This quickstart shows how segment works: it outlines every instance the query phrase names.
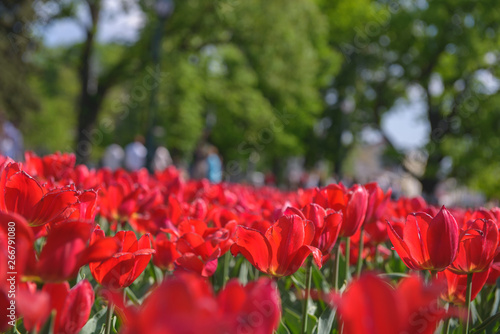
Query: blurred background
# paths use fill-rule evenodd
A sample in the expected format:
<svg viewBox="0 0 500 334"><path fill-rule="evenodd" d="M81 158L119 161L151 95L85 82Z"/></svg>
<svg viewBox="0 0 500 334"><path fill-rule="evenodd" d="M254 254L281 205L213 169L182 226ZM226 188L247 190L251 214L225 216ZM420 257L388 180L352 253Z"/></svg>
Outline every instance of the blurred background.
<svg viewBox="0 0 500 334"><path fill-rule="evenodd" d="M286 189L316 186L338 181L347 183L377 181L385 188L392 187L396 195L424 195L426 199L450 205L478 205L500 197L500 80L500 6L496 0L243 0L1 0L0 7L0 114L3 153L22 160L23 148L43 155L57 151L75 152L79 162L94 166L161 169L173 164L195 178L276 185Z"/></svg>

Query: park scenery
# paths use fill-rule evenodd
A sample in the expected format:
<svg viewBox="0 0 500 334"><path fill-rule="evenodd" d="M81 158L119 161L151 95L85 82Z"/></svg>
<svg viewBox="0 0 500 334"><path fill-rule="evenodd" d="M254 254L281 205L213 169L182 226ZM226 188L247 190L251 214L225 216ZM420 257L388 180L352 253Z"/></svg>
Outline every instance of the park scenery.
<svg viewBox="0 0 500 334"><path fill-rule="evenodd" d="M75 164L74 154L54 154L40 157L28 152L22 164L3 156L0 175L1 268L0 303L7 314L0 321L1 330L13 333L404 333L494 333L500 328L500 303L499 208L450 208L428 205L422 197L391 199L391 190L384 191L375 183L347 187L340 183L323 187L284 192L272 187L256 188L248 185L225 183L214 184L206 180L185 180L174 166L150 175L146 169L130 172L122 170L94 169Z"/></svg>
<svg viewBox="0 0 500 334"><path fill-rule="evenodd" d="M500 0L0 0L0 333L19 334L500 334Z"/></svg>

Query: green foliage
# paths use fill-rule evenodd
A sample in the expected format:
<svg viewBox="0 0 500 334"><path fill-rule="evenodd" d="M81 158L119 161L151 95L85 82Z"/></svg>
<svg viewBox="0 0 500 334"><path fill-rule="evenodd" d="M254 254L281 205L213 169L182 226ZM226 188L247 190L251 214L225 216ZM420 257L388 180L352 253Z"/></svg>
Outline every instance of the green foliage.
<svg viewBox="0 0 500 334"><path fill-rule="evenodd" d="M410 90L418 93L426 108L425 112L431 129L429 145L424 149L429 157L426 172L421 180L426 191L431 192L442 175L440 166L447 155L453 157L453 167L449 175L476 187L485 187L485 192L490 196L499 196L497 183L487 183L498 169L495 162L487 158L490 149L495 150L491 142L494 136L489 128L500 116L493 103L494 97L478 84L477 75L498 75L499 67L496 54L499 42L498 25L500 14L494 1L483 2L479 5L473 0L454 1L444 0L424 2L360 1L347 3L341 2L318 1L319 5L329 17L331 46L340 50L345 55L342 69L330 86L329 91L334 92L336 99L326 108L322 117L330 119L331 125L328 132L317 139L314 151L309 152L311 162L320 157L328 157L338 162L343 161L352 145L339 145L342 132L348 130L354 134L355 144L361 130L368 126L380 130L394 154L392 144L381 129L382 116L405 98ZM339 14L340 9L351 7L352 16L346 17ZM322 147L335 147L337 143L336 150L323 150ZM394 162L400 162L402 157L395 156ZM442 92L436 88L442 82Z"/></svg>
<svg viewBox="0 0 500 334"><path fill-rule="evenodd" d="M149 117L155 117L155 124L164 128L164 136L157 138L157 144L165 144L172 152L189 160L193 151L200 141L207 140L217 146L225 160L248 161L250 154L262 163L268 163L272 158L304 153L306 140L322 107L320 89L335 72L340 63L340 55L329 48L327 42L327 22L313 2L306 0L296 0L293 5L276 0L272 1L185 1L177 3L174 14L166 23L162 47L161 73L164 80L160 81L158 111L156 116L150 115L150 90L144 99L134 98L134 93L144 88L142 82L149 73L146 69L112 95L127 95L129 115L116 123L118 141L124 142L131 139L135 133L145 133ZM157 23L154 14L150 13L149 24L142 33L142 40L148 40ZM149 58L150 47L143 48L141 58ZM102 115L114 115L106 102ZM261 15L264 10L268 15Z"/></svg>
<svg viewBox="0 0 500 334"><path fill-rule="evenodd" d="M35 149L39 152L50 153L56 151L69 151L73 148L74 134L76 123L74 108L78 97L78 84L76 74L72 66L71 58L64 49L46 49L38 54L33 63L40 69L28 81L34 97L40 102L40 110L35 113L27 113L24 120L23 132L26 148Z"/></svg>
<svg viewBox="0 0 500 334"><path fill-rule="evenodd" d="M32 68L29 61L31 55L37 44L37 42L32 33L34 17L34 12L31 6L31 1L25 0L20 1L16 0L5 0L0 5L0 66L1 70L0 81L0 114L17 124L21 122L24 116L29 112L37 111L38 105L38 101L33 97L28 85L26 85L27 78L29 73Z"/></svg>
<svg viewBox="0 0 500 334"><path fill-rule="evenodd" d="M244 168L250 161L264 169L294 155L305 155L309 166L323 158L333 162L337 173L350 172L349 152L359 143L361 130L368 127L380 130L389 145L388 161L400 162L404 153L395 149L380 127L384 114L406 99L410 91L424 101L431 132L425 152L429 157L426 172L422 178L425 190L431 190L443 175L440 167L445 156L454 159L449 175L485 192L489 196L500 196L497 174L500 166L492 157L499 147L496 134L499 116L497 96L487 91L478 78L499 75L498 51L500 15L493 0L483 2L442 0L425 2L403 2L379 0L332 1L322 0L217 0L193 0L177 1L173 15L160 27L151 1L137 0L146 15L145 25L136 43L95 45L91 57L98 85L101 89L95 97L103 100L97 104L99 140L95 140L93 155L96 160L105 146L113 142L126 144L137 134L146 134L150 121L157 126L156 144L164 144L175 154L188 162L198 144L208 141L218 146L225 162L236 161ZM79 70L84 43L61 50L41 49L33 54L26 51L34 40L24 29L19 36L28 38L29 43L20 44L24 56L12 56L12 48L8 38L0 39L0 65L4 70L0 106L16 121L25 120L22 128L28 147L49 151L71 148L75 139L81 89ZM152 90L147 84L153 70L152 47L158 27L163 32L157 109L151 102ZM19 17L28 24L36 19L26 2L22 2L21 10L5 20L2 33L8 37ZM57 2L61 9L54 19L75 15L76 2ZM342 141L342 135L353 134L353 142ZM442 91L434 91L432 87L442 82ZM33 112L37 101L41 106L39 114ZM37 68L26 79L30 66Z"/></svg>

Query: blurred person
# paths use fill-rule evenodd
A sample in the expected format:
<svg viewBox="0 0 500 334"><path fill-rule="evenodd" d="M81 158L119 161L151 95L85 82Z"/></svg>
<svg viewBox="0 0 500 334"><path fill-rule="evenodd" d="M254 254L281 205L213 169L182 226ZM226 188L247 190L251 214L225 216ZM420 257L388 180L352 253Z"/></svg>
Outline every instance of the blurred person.
<svg viewBox="0 0 500 334"><path fill-rule="evenodd" d="M102 160L103 167L106 167L114 171L115 170L122 167L124 160L125 156L125 152L123 148L119 145L115 143L114 143L106 147Z"/></svg>
<svg viewBox="0 0 500 334"><path fill-rule="evenodd" d="M207 155L207 151L206 147L202 145L198 145L194 153L193 162L191 166L191 178L199 180L207 177L208 172Z"/></svg>
<svg viewBox="0 0 500 334"><path fill-rule="evenodd" d="M310 172L311 173L306 174L306 178L304 182L304 188L315 188L320 186L320 180L321 182L320 176L320 172L316 169L315 169Z"/></svg>
<svg viewBox="0 0 500 334"><path fill-rule="evenodd" d="M24 148L23 141L23 137L21 133L11 122L6 119L4 114L0 111L0 152L2 155L10 157L14 160L19 161L23 160Z"/></svg>
<svg viewBox="0 0 500 334"><path fill-rule="evenodd" d="M125 162L124 164L126 169L130 171L135 171L145 167L146 165L147 150L144 144L144 139L141 135L137 135L132 143L128 144L125 148Z"/></svg>
<svg viewBox="0 0 500 334"><path fill-rule="evenodd" d="M164 146L159 146L155 151L155 152L152 163L152 170L157 171L162 171L166 169L166 168L174 163L171 157L170 153L166 147Z"/></svg>
<svg viewBox="0 0 500 334"><path fill-rule="evenodd" d="M207 176L210 182L215 183L220 183L222 180L222 162L217 148L212 145L208 147L207 166L208 167Z"/></svg>

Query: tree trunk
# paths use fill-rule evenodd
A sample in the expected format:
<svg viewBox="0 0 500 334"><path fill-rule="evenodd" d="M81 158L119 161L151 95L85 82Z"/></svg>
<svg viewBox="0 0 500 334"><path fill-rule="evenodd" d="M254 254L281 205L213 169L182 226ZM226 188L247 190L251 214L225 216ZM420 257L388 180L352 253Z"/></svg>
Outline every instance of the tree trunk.
<svg viewBox="0 0 500 334"><path fill-rule="evenodd" d="M433 204L437 204L437 199L435 193L436 188L440 181L438 175L440 168L441 162L444 156L439 152L434 152L429 155L426 168L424 175L419 179L422 184L422 188L423 194L427 201Z"/></svg>
<svg viewBox="0 0 500 334"><path fill-rule="evenodd" d="M97 24L99 19L100 5L100 0L88 0L87 3L90 13L91 19L91 25L86 32L87 37L84 43L80 61L79 75L81 88L80 99L79 101L78 128L77 140L75 150L78 163L87 163L91 154L93 145L98 144L96 143L97 137L94 128L100 106L103 97L98 95L98 90L97 83L91 82L92 78L91 58L93 53L94 45L94 41L97 29Z"/></svg>

